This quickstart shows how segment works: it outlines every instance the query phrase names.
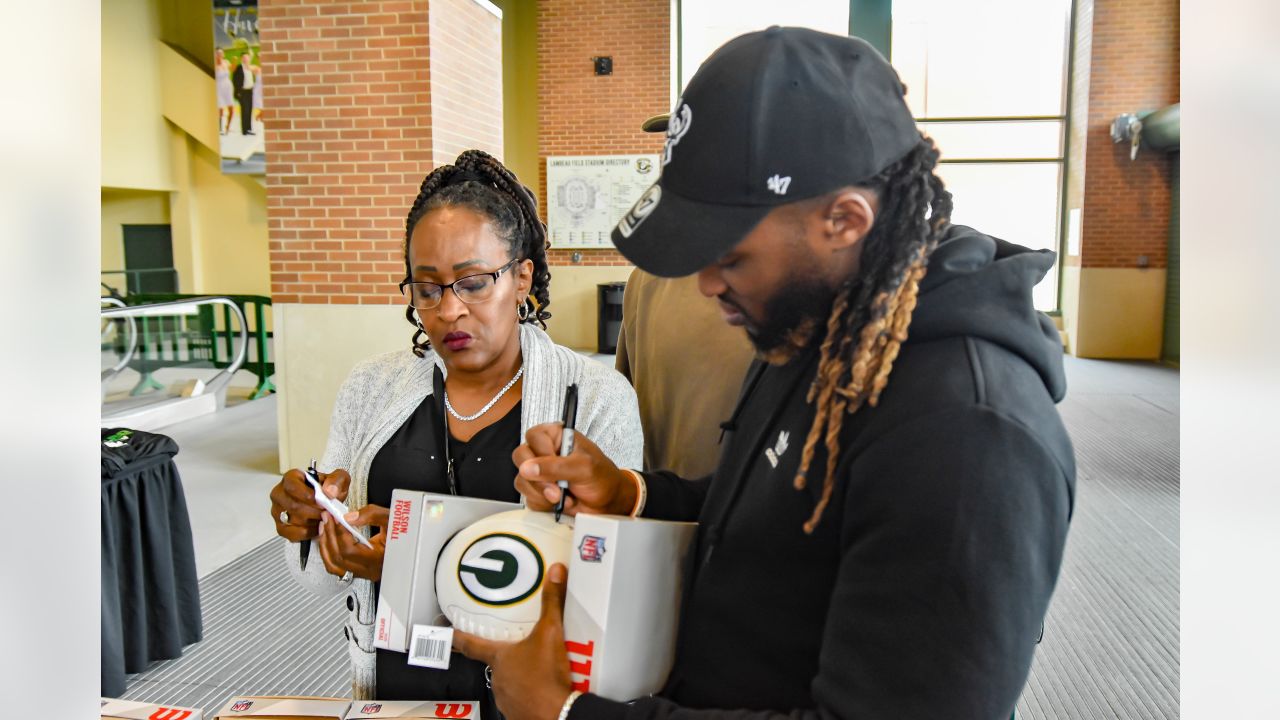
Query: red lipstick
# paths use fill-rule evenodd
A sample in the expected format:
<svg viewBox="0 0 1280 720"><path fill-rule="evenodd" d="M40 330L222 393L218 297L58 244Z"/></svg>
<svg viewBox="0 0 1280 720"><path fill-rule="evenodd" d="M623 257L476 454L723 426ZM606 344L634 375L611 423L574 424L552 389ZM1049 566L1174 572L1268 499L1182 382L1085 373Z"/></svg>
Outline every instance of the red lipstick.
<svg viewBox="0 0 1280 720"><path fill-rule="evenodd" d="M472 336L464 332L451 332L444 337L443 341L444 345L451 351L456 352L465 348L471 344L472 340Z"/></svg>

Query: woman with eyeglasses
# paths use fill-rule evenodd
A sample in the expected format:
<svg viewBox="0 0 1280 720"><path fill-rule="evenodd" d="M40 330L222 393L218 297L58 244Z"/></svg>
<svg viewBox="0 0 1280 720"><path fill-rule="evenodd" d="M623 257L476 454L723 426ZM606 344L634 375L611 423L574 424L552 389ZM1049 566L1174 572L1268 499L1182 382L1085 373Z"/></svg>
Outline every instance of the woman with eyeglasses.
<svg viewBox="0 0 1280 720"><path fill-rule="evenodd" d="M639 467L642 461L642 436L636 398L629 384L610 367L554 343L544 331L549 303L545 227L537 216L535 196L506 168L485 152L470 150L427 175L407 217L404 248L406 317L415 328L410 349L374 357L356 365L338 393L319 474L327 492L351 507L350 521L368 534L373 547L362 547L338 523L325 520L301 471L291 469L270 493L277 533L293 542L311 541L306 559L296 543L285 548L292 574L319 592L348 591L345 633L348 642L355 699L404 699L481 700L484 718L497 717L482 665L455 653L446 672L409 666L405 654L373 649L373 626L392 491L398 488L518 502L512 453L529 427L560 419L567 385L578 384L577 430L589 434L620 467Z"/></svg>

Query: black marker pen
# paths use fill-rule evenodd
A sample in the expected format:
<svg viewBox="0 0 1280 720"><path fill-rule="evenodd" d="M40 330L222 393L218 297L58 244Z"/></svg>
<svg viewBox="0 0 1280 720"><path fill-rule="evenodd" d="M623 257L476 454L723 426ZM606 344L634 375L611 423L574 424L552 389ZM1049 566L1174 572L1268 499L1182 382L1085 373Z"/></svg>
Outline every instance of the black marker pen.
<svg viewBox="0 0 1280 720"><path fill-rule="evenodd" d="M300 564L301 570L305 571L307 566L311 544L311 540L305 539L300 542ZM305 472L319 484L319 479L316 460L312 458L309 468Z"/></svg>
<svg viewBox="0 0 1280 720"><path fill-rule="evenodd" d="M562 437L559 455L563 457L572 453L574 446L576 418L578 401L577 384L570 384L566 390L564 406ZM558 480L557 484L560 488L560 496L554 508L554 515L555 519L558 523L562 515L568 490L568 480Z"/></svg>

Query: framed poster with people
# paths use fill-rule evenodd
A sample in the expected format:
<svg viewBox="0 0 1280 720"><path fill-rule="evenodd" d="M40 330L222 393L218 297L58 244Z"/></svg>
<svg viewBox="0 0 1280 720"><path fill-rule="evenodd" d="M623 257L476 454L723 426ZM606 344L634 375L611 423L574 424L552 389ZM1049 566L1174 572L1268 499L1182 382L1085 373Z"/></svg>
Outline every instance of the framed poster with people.
<svg viewBox="0 0 1280 720"><path fill-rule="evenodd" d="M259 54L258 15L257 0L213 0L214 66L221 166L224 173L249 174L265 174L265 150L263 114L263 69Z"/></svg>

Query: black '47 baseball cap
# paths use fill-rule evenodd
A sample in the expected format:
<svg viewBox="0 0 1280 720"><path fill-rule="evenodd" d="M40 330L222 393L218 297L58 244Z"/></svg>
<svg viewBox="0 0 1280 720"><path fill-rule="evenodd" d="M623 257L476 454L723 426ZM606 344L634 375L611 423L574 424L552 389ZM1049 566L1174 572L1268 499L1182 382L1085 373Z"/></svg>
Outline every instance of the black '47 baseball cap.
<svg viewBox="0 0 1280 720"><path fill-rule="evenodd" d="M658 276L677 277L698 271L731 249L774 207L812 197L869 179L904 156L922 139L904 99L904 90L895 71L873 47L859 38L833 35L807 29L774 27L734 38L716 51L693 76L667 123L662 174L615 227L611 237L621 253L640 268Z"/></svg>

